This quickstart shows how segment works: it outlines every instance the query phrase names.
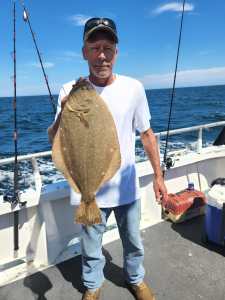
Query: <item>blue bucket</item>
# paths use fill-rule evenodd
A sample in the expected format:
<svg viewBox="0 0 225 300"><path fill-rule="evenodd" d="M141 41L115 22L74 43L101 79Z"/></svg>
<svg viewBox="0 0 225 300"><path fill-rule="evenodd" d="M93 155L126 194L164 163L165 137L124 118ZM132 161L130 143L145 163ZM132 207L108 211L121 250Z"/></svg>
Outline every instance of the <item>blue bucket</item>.
<svg viewBox="0 0 225 300"><path fill-rule="evenodd" d="M224 245L225 239L224 228L224 224L223 217L224 219L223 213L224 209L221 209L217 207L212 206L208 204L207 204L206 208L205 223L205 231L207 238L208 241L215 243L219 245Z"/></svg>

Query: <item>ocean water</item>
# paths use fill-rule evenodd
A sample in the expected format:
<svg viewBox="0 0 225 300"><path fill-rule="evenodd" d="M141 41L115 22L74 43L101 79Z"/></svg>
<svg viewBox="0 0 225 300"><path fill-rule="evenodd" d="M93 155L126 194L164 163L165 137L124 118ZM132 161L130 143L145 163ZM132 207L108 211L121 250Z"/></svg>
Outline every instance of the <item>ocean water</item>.
<svg viewBox="0 0 225 300"><path fill-rule="evenodd" d="M181 128L225 120L225 85L220 86L197 87L183 88L177 88L173 104L171 129ZM52 122L54 118L53 110L48 96L27 96L17 98L18 130L18 154L25 154L50 150L51 147L48 141L47 132L47 128ZM152 117L151 124L154 132L166 131L167 127L171 94L171 89L160 89L156 90L147 90L146 93ZM12 98L0 98L0 158L5 158L14 155L13 129L14 129ZM48 159L40 159L39 163L44 182L45 183L59 180L63 177L53 169L52 162ZM169 148L182 148L187 143L191 145L196 141L197 136L197 132L170 137L169 144ZM8 165L4 167L0 167L0 194L8 188L13 177L13 166ZM20 183L26 188L33 184L31 176L31 166L29 162L24 162L20 164ZM217 128L204 132L203 139L204 144L212 143L221 129ZM137 160L144 156L144 151L139 142L137 142L136 152ZM57 102L57 95L54 95L55 102Z"/></svg>

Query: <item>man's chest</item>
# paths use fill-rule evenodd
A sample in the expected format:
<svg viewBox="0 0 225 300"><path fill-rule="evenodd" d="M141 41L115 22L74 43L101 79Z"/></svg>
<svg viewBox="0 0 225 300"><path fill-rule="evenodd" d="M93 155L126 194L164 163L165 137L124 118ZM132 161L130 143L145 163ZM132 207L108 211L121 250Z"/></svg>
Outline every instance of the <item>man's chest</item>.
<svg viewBox="0 0 225 300"><path fill-rule="evenodd" d="M114 93L109 93L111 94L104 93L100 94L103 100L106 104L109 110L112 114L115 120L122 120L125 118L131 119L132 120L134 115L135 109L135 101L134 97L127 92L127 93L119 91L115 91Z"/></svg>

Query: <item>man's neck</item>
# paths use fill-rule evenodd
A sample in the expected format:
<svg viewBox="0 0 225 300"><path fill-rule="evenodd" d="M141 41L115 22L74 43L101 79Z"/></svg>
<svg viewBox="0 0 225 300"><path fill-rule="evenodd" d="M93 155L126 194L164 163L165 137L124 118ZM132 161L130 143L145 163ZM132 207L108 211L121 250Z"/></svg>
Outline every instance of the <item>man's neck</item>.
<svg viewBox="0 0 225 300"><path fill-rule="evenodd" d="M112 73L110 77L106 78L100 78L93 76L95 75L90 74L89 77L89 79L94 85L103 87L108 85L112 84L115 79L115 77Z"/></svg>

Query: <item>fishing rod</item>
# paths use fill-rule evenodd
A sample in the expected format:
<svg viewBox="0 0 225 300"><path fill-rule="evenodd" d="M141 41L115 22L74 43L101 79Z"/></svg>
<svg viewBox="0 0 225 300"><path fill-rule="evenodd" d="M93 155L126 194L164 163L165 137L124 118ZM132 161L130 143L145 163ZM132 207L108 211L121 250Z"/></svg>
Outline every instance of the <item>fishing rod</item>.
<svg viewBox="0 0 225 300"><path fill-rule="evenodd" d="M13 188L13 192L9 190L3 197L4 201L8 202L15 207L18 205L21 207L25 206L26 202L27 201L20 201L19 192L19 177L18 154L18 140L17 117L17 79L16 56L16 5L15 0L13 2L13 82L14 94L13 98L14 124L13 141L14 139L14 165ZM19 248L19 209L17 209L13 212L14 230L14 251L17 251Z"/></svg>
<svg viewBox="0 0 225 300"><path fill-rule="evenodd" d="M14 132L13 136L14 142L14 189L13 202L17 203L18 201L18 152L18 141L17 122L17 90L16 79L17 81L16 74L16 25L16 7L15 2L14 0L13 9L13 59L14 73L13 77L14 93L13 101L14 119Z"/></svg>
<svg viewBox="0 0 225 300"><path fill-rule="evenodd" d="M177 52L175 69L173 83L171 98L170 105L169 115L167 129L166 141L165 146L163 160L162 166L163 168L163 176L164 178L166 169L168 169L173 166L173 162L171 158L167 156L168 144L170 128L172 111L173 103L174 102L175 90L176 81L178 64L180 49L182 33L183 25L184 12L185 8L185 4L186 0L183 0L182 14L181 18L179 35Z"/></svg>
<svg viewBox="0 0 225 300"><path fill-rule="evenodd" d="M17 143L18 139L17 128L17 101L16 76L16 7L15 2L14 0L13 11L13 55L14 73L13 77L14 85L14 96L13 100L14 118L14 136L13 134L14 142L14 152L15 150L14 159L14 184L13 199L13 203L17 203L19 202L18 181L18 150ZM17 210L15 211L14 212L14 251L17 251L19 248L19 229L18 231L19 223L19 211Z"/></svg>
<svg viewBox="0 0 225 300"><path fill-rule="evenodd" d="M49 84L47 75L46 74L44 66L42 60L40 52L38 47L37 44L36 40L35 35L32 29L30 19L28 12L28 11L26 8L23 0L20 0L20 2L23 8L23 20L28 24L32 37L35 47L38 57L41 67L44 77L48 91L50 99L54 113L55 115L56 111L56 107L53 96L52 95Z"/></svg>
<svg viewBox="0 0 225 300"><path fill-rule="evenodd" d="M21 202L19 196L19 178L18 170L19 172L18 159L18 139L17 118L17 86L16 81L17 83L16 54L16 7L15 0L14 0L13 7L13 62L14 70L13 79L14 95L13 99L14 121L14 131L13 135L14 145L14 164L13 193L12 197L6 195L4 198L5 201L7 201L16 206L18 203L20 207L25 205L27 201ZM19 211L18 209L13 212L14 220L14 251L17 251L19 248Z"/></svg>

